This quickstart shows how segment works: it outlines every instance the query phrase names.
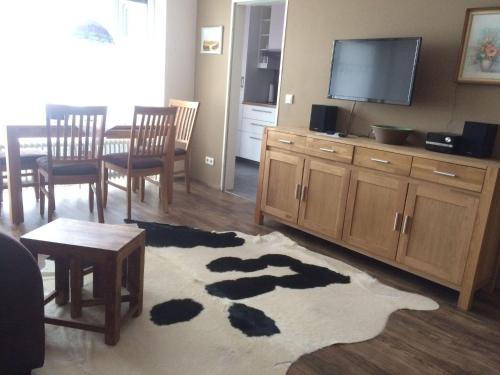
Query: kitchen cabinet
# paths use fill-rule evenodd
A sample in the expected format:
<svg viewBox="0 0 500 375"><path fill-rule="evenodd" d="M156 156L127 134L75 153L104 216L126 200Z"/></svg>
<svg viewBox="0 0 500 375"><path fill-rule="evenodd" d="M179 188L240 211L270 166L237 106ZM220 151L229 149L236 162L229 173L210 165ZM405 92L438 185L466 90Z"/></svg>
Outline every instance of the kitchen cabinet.
<svg viewBox="0 0 500 375"><path fill-rule="evenodd" d="M243 104L242 117L238 129L238 136L239 140L237 149L236 156L257 162L260 160L260 152L262 135L265 128L275 126L275 120L276 112L275 107Z"/></svg>
<svg viewBox="0 0 500 375"><path fill-rule="evenodd" d="M269 36L269 41L268 48L271 50L281 50L282 44L284 26L285 10L285 4L276 4L271 7L270 29Z"/></svg>

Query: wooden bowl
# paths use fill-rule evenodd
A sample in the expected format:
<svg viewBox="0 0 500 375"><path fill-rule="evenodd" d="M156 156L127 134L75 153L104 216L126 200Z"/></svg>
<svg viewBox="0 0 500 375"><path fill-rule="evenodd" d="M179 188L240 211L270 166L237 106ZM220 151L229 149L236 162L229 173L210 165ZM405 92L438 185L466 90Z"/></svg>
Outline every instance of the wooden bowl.
<svg viewBox="0 0 500 375"><path fill-rule="evenodd" d="M372 129L374 133L376 141L381 143L399 145L404 144L406 140L409 135L413 130L408 128L384 125L371 125Z"/></svg>

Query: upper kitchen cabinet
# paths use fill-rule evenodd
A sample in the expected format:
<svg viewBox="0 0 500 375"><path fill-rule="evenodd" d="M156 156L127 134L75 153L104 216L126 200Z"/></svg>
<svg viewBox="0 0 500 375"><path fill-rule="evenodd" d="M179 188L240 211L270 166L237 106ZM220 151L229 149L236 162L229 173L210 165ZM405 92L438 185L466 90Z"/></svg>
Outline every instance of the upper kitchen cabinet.
<svg viewBox="0 0 500 375"><path fill-rule="evenodd" d="M269 36L269 42L268 49L273 50L281 50L284 26L285 8L285 4L276 4L271 7L270 29Z"/></svg>
<svg viewBox="0 0 500 375"><path fill-rule="evenodd" d="M285 13L285 4L278 4L270 6L262 6L258 7L258 15L255 21L259 26L258 57L258 68L265 69L279 70L280 64L282 40L283 36L284 19Z"/></svg>
<svg viewBox="0 0 500 375"><path fill-rule="evenodd" d="M278 82L281 58L281 46L282 42L285 11L285 4L274 4L265 6L261 5L248 7L246 18L246 31L243 39L245 42L242 49L242 73L242 89L244 89L244 96L243 101L257 103L275 104Z"/></svg>

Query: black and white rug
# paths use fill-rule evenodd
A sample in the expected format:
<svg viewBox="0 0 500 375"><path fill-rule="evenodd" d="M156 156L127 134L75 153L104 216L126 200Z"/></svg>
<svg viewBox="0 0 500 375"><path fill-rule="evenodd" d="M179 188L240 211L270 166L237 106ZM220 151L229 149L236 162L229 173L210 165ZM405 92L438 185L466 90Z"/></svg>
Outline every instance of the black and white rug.
<svg viewBox="0 0 500 375"><path fill-rule="evenodd" d="M252 236L240 233L211 233L163 224L136 223L146 229L148 241L144 288L144 311L141 317L128 321L122 329L120 341L116 347L104 346L103 335L60 327L46 326L47 345L46 366L33 374L95 375L234 374L285 374L289 366L302 355L333 344L358 342L373 338L382 331L391 313L400 309L431 310L439 308L435 302L425 297L400 291L382 284L364 273L337 260L308 251L278 232L263 236ZM84 320L94 322L102 320L102 308L84 308ZM49 305L46 312L58 316L67 316L68 310ZM48 288L52 277L49 272L43 274Z"/></svg>

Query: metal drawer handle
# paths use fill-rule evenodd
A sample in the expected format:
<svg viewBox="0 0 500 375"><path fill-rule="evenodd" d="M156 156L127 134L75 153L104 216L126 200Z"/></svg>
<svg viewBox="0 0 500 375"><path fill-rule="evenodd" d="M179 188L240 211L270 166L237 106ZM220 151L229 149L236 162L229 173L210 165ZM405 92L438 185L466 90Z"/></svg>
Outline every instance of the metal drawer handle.
<svg viewBox="0 0 500 375"><path fill-rule="evenodd" d="M400 221L402 214L398 212L397 212L395 216L393 227L393 231L398 231L400 226Z"/></svg>
<svg viewBox="0 0 500 375"><path fill-rule="evenodd" d="M320 148L320 150L325 152L334 153L336 152L335 149L331 148Z"/></svg>
<svg viewBox="0 0 500 375"><path fill-rule="evenodd" d="M405 234L407 233L408 225L410 218L407 214L404 218L403 223L402 229L402 233Z"/></svg>
<svg viewBox="0 0 500 375"><path fill-rule="evenodd" d="M272 111L262 110L256 109L252 109L252 111L261 113L272 114Z"/></svg>
<svg viewBox="0 0 500 375"><path fill-rule="evenodd" d="M279 142L282 143L287 144L291 144L289 145L293 144L293 142L289 140L281 139L279 139Z"/></svg>
<svg viewBox="0 0 500 375"><path fill-rule="evenodd" d="M444 172L436 170L434 170L433 173L435 174L444 176L449 177L457 177L457 175L452 173Z"/></svg>
<svg viewBox="0 0 500 375"><path fill-rule="evenodd" d="M301 201L305 201L306 200L307 192L307 188L308 190L307 186L302 186L302 190L300 199Z"/></svg>
<svg viewBox="0 0 500 375"><path fill-rule="evenodd" d="M267 126L260 124L252 122L250 124L254 126L265 127Z"/></svg>
<svg viewBox="0 0 500 375"><path fill-rule="evenodd" d="M300 184L296 184L295 193L295 198L298 200L300 200L301 194L301 186Z"/></svg>
<svg viewBox="0 0 500 375"><path fill-rule="evenodd" d="M251 136L248 138L255 140L261 141L263 139L256 137Z"/></svg>
<svg viewBox="0 0 500 375"><path fill-rule="evenodd" d="M376 163L390 164L390 161L384 160L383 159L371 158L371 161L378 162Z"/></svg>

